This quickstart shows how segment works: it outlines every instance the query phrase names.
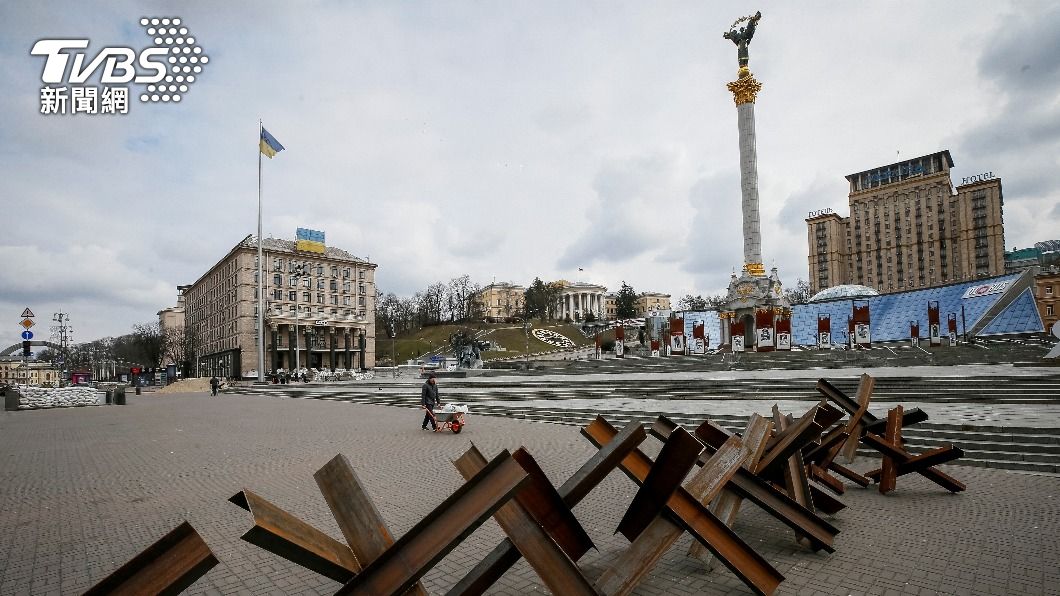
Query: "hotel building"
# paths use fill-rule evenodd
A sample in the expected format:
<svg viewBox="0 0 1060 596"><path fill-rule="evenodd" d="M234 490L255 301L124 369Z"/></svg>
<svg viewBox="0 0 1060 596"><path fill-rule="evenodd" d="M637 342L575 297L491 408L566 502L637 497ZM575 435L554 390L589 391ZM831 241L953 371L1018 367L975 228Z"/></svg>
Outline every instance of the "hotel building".
<svg viewBox="0 0 1060 596"><path fill-rule="evenodd" d="M887 293L938 286L971 279L1001 275L1005 272L1003 217L1003 197L1001 179L989 173L968 177L955 187L950 176L953 162L947 150L848 175L850 217L843 217L828 210L813 213L806 219L809 251L809 281L812 293L837 285L854 284L868 286Z"/></svg>
<svg viewBox="0 0 1060 596"><path fill-rule="evenodd" d="M326 246L321 242L267 238L263 240L265 321L265 370L293 370L297 364L304 368L329 369L362 369L375 367L375 265L338 248ZM200 376L213 375L239 378L257 369L258 313L257 278L257 239L248 235L195 282L182 288L184 324L193 328L196 336L198 372Z"/></svg>

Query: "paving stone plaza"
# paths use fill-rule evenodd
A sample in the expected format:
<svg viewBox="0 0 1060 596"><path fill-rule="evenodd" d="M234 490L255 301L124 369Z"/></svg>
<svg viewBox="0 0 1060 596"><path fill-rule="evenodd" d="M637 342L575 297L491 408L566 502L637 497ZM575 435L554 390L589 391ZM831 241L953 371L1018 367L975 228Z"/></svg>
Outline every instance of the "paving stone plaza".
<svg viewBox="0 0 1060 596"><path fill-rule="evenodd" d="M0 413L0 594L67 594L83 592L183 520L192 522L221 562L186 591L192 594L330 594L340 585L238 539L252 525L249 515L226 500L246 487L337 538L340 533L312 478L314 472L339 452L348 456L396 538L408 530L461 484L452 462L474 442L488 457L505 448L527 447L558 486L596 451L575 426L472 413L464 433L424 433L419 428L421 414L415 407L339 399L343 391L418 394L417 379L380 383L305 387L311 392L331 392L330 398L294 399L279 391L250 393L238 388L215 399L206 394L130 394L128 405ZM779 594L1060 594L1060 476L950 464L941 468L967 484L968 491L954 495L915 475L902 477L895 492L883 497L874 488L849 487L842 499L848 507L828 520L840 530L833 554L815 553L795 542L792 531L750 504L743 508L734 530L785 576ZM629 543L614 531L637 487L622 474L615 471L573 511L596 545L578 564L591 580ZM724 567L711 571L686 555L690 540L686 533L634 593L639 594L749 594L743 583ZM423 578L431 594L443 594L503 537L499 527L490 519ZM506 574L490 594L542 593L547 590L524 561ZM862 472L876 466L876 461L861 457L852 467ZM520 377L492 378L491 388L515 381ZM650 437L645 445L649 452L657 451L659 443ZM928 413L941 415L947 405L939 402ZM570 384L589 379L567 375ZM604 379L611 388L622 383L616 379ZM682 379L692 390L698 382Z"/></svg>

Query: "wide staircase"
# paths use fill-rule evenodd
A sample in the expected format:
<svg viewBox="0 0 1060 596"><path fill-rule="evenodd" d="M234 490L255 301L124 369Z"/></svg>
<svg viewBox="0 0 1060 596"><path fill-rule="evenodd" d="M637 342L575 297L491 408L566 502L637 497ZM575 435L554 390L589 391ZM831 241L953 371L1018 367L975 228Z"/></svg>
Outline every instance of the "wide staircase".
<svg viewBox="0 0 1060 596"><path fill-rule="evenodd" d="M649 424L661 413L692 429L708 417L733 431L742 429L751 410L768 416L771 403L784 401L791 414L799 414L823 397L815 390L816 378L710 380L650 379L609 379L605 377L574 377L554 378L532 377L499 380L479 379L475 382L447 378L443 394L447 401L469 403L472 416L499 416L581 426L602 414L617 424L636 419ZM1060 472L1060 374L1044 368L1041 376L991 376L877 377L870 410L879 415L899 403L923 408L932 418L902 431L910 449L915 453L952 443L966 451L957 464L1056 474ZM282 394L292 398L333 400L416 408L419 401L418 382L406 383L358 383L349 385L259 386L238 389L242 393ZM821 374L849 395L855 394L858 378L853 372ZM655 410L636 407L648 398ZM619 410L608 404L620 399L625 407ZM755 404L739 405L743 400L755 400ZM733 414L725 411L739 410L748 414Z"/></svg>

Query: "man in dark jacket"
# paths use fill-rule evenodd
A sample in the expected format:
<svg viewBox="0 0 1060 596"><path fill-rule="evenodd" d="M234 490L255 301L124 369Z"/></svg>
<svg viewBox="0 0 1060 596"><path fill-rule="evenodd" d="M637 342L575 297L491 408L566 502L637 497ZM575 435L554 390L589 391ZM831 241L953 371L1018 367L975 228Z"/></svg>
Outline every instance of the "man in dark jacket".
<svg viewBox="0 0 1060 596"><path fill-rule="evenodd" d="M437 432L438 428L433 413L435 407L441 403L438 392L435 373L429 374L426 382L422 385L421 394L421 406L425 411L425 416L421 426L422 430L426 430L429 421L433 430Z"/></svg>
<svg viewBox="0 0 1060 596"><path fill-rule="evenodd" d="M216 396L218 389L220 383L218 378L215 376L210 379L210 384L212 392L212 396Z"/></svg>

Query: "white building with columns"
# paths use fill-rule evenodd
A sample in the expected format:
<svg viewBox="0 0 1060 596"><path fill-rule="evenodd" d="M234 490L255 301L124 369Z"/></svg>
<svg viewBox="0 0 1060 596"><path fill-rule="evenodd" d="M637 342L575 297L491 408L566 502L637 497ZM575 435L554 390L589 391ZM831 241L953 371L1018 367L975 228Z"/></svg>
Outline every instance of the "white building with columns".
<svg viewBox="0 0 1060 596"><path fill-rule="evenodd" d="M583 321L589 313L592 313L595 319L605 319L605 295L608 289L604 286L582 282L570 282L562 280L557 282L561 287L557 300L556 309L556 316L560 319L570 318L575 321Z"/></svg>

